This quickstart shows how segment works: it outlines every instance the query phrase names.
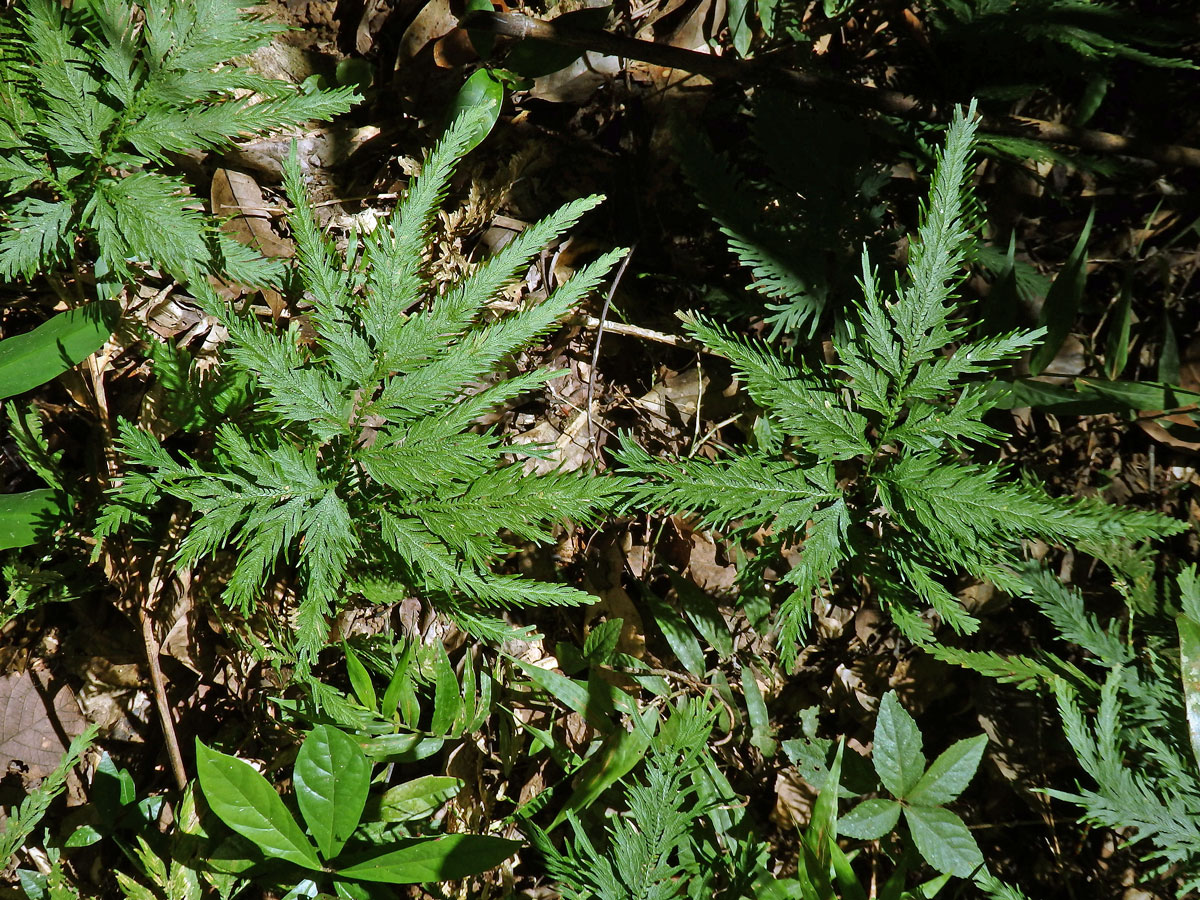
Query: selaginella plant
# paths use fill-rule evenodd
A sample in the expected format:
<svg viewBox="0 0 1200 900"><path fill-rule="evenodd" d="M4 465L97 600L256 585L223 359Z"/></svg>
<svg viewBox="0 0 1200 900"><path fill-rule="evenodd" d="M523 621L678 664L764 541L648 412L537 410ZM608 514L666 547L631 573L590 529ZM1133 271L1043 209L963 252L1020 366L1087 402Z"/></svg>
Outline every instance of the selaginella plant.
<svg viewBox="0 0 1200 900"><path fill-rule="evenodd" d="M616 495L617 481L559 471L535 477L518 462L523 449L475 425L481 415L545 383L555 372L540 368L509 378L494 375L504 360L548 331L602 280L621 253L608 252L551 293L544 301L494 321L485 321L487 305L544 246L600 201L596 196L575 201L531 226L463 279L435 293L426 272L431 225L453 170L482 114L463 115L437 145L394 216L361 241L362 252L342 256L316 226L294 153L286 168L286 188L294 209L288 220L297 244L298 274L309 301L310 338L295 326L286 332L233 309L199 286L206 309L228 329L224 358L251 378L258 394L250 411L217 427L211 453L202 459L171 451L147 432L124 422L119 443L130 467L98 529L102 538L136 517L148 524L151 508L166 496L187 503L194 514L178 549L177 565L190 566L226 547L237 557L223 597L231 606L249 612L283 563L295 568L294 648L307 660L325 644L328 616L356 595L379 602L403 598L416 590L477 634L495 637L509 632L481 609L587 602L588 595L566 585L492 573L488 566L509 549L503 533L524 541L548 541L555 520L587 521Z"/></svg>
<svg viewBox="0 0 1200 900"><path fill-rule="evenodd" d="M258 135L346 112L356 99L351 89L302 92L295 86L228 63L266 45L281 28L242 8L253 6L240 0L174 0L136 5L125 0L80 0L67 9L54 0L31 0L0 20L0 220L0 280L71 271L77 263L95 263L95 278L106 296L132 275L131 262L147 263L180 279L221 272L248 284L266 284L280 275L280 268L222 233L213 217L203 214L183 178L162 171L174 153L228 148L235 138Z"/></svg>
<svg viewBox="0 0 1200 900"><path fill-rule="evenodd" d="M1019 541L1032 538L1098 550L1118 540L1139 540L1175 532L1182 526L1159 515L1111 507L1096 499L1059 499L1028 479L1015 478L1001 464L972 462L970 448L994 443L1003 435L983 420L999 399L995 384L978 378L1035 345L1042 331L1018 331L974 341L963 340L969 328L955 300L954 285L961 279L970 235L964 215L974 124L974 106L953 118L916 239L910 243L907 270L892 299L885 299L868 259L863 259L863 300L833 340L836 362L790 360L765 345L738 339L719 326L695 316L685 316L685 328L712 351L729 359L752 398L764 411L755 429L756 444L727 459L658 460L631 443L618 454L627 471L642 478L633 499L646 507L699 512L704 527L732 528L732 536L766 535L753 564L744 569L749 584L769 566L783 567L781 556L790 545L802 551L781 582L791 590L778 611L779 648L790 657L810 614L814 593L837 574L868 588L904 634L919 644L934 640L927 607L958 633L971 633L978 625L946 585L944 579L964 572L1014 593L1021 592Z"/></svg>

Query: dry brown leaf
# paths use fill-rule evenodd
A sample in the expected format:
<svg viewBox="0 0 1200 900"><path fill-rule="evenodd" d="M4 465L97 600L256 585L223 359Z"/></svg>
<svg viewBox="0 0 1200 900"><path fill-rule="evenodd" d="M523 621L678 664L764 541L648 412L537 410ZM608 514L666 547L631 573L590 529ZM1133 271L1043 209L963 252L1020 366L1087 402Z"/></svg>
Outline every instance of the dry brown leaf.
<svg viewBox="0 0 1200 900"><path fill-rule="evenodd" d="M25 765L31 777L45 777L57 766L70 741L84 730L87 723L80 711L73 692L65 683L53 681L45 668L36 664L25 671L0 677L0 772L17 760Z"/></svg>
<svg viewBox="0 0 1200 900"><path fill-rule="evenodd" d="M1138 424L1150 437L1159 442L1183 450L1200 451L1200 427L1192 416L1197 414L1197 406L1188 407L1192 415L1182 412L1157 419L1138 420ZM1180 372L1180 388L1187 391L1200 392L1200 338L1196 338L1181 355ZM1175 427L1174 434L1162 424L1164 421ZM1143 411L1140 415L1153 416L1156 411Z"/></svg>
<svg viewBox="0 0 1200 900"><path fill-rule="evenodd" d="M222 168L214 173L210 196L213 215L223 220L222 229L242 243L254 248L265 256L272 258L287 258L295 255L295 248L292 242L277 235L271 226L271 214L258 184L253 177L244 173Z"/></svg>
<svg viewBox="0 0 1200 900"><path fill-rule="evenodd" d="M408 61L417 55L427 44L440 38L458 26L459 16L452 10L450 0L432 0L424 6L404 32L397 57L398 64Z"/></svg>

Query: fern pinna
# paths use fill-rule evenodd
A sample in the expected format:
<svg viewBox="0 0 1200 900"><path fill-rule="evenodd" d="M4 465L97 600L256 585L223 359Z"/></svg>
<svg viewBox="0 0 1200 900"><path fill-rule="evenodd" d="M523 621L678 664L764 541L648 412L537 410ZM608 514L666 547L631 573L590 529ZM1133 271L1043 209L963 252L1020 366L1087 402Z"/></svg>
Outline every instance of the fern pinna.
<svg viewBox="0 0 1200 900"><path fill-rule="evenodd" d="M971 445L993 443L1002 435L982 420L1000 398L991 383L971 380L1035 345L1042 331L1020 331L973 341L964 340L969 327L957 314L953 285L961 276L971 236L964 219L965 193L975 125L973 107L952 121L904 278L892 300L884 300L876 274L863 256L861 305L834 342L837 363L787 361L767 346L738 339L719 326L693 315L683 318L688 332L731 362L753 400L764 409L755 447L729 459L673 461L655 458L631 443L619 453L626 470L642 479L632 496L645 507L699 512L703 526L721 529L736 524L735 535L766 534L766 544L745 572L754 579L790 545L803 547L798 560L781 579L791 591L778 613L780 651L793 656L815 592L838 572L867 584L907 637L924 644L933 638L927 607L957 632L972 632L978 624L944 584L944 577L964 572L1019 593L1017 542L1026 537L1098 547L1117 539L1137 540L1176 531L1179 525L1154 514L1116 509L1095 500L1058 500L1030 481L1012 479L1002 466L973 464L965 453Z"/></svg>
<svg viewBox="0 0 1200 900"><path fill-rule="evenodd" d="M100 527L106 535L166 495L189 503L194 513L177 558L185 567L227 546L237 554L224 598L237 609L250 610L282 560L297 566L299 602L294 621L296 649L307 660L325 644L328 615L356 593L374 600L397 598L416 588L478 635L504 635L503 625L481 609L585 602L588 595L566 585L490 573L489 564L507 550L502 532L530 542L547 540L554 520L586 521L615 495L617 482L564 471L534 477L512 459L521 451L473 425L482 414L544 384L555 373L539 369L478 387L510 355L545 334L598 284L622 253L610 252L581 270L542 302L494 322L481 321L486 306L542 249L600 201L597 196L574 201L529 228L464 278L431 298L426 270L431 223L479 116L462 117L440 141L393 217L362 240L362 253L343 258L315 224L294 153L286 168L286 189L294 208L289 220L297 244L298 276L312 305L307 314L316 336L308 343L295 328L283 333L229 307L207 292L206 309L228 329L227 363L249 374L258 388L253 414L219 426L210 460L170 453L154 436L125 423L120 443L131 468Z"/></svg>

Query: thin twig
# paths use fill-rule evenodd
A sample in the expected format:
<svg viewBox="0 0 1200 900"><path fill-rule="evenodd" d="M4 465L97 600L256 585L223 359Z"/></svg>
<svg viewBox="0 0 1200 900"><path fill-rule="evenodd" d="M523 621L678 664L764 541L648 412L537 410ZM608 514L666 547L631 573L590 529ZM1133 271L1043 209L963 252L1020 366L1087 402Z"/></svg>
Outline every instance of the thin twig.
<svg viewBox="0 0 1200 900"><path fill-rule="evenodd" d="M162 595L164 581L163 572L168 552L165 546L158 553L153 562L144 600L138 607L138 612L156 706L174 778L180 790L186 789L187 779L171 709L168 701L165 681L159 661L161 647L154 632L152 610Z"/></svg>
<svg viewBox="0 0 1200 900"><path fill-rule="evenodd" d="M605 326L605 322L614 294L636 247L636 243L624 256L612 281L601 310L590 366L585 405L587 417L587 440L594 456L599 459L599 450L595 443L592 414L592 406L600 348Z"/></svg>
<svg viewBox="0 0 1200 900"><path fill-rule="evenodd" d="M467 14L459 23L465 28L489 30L498 35L519 38L532 38L575 48L691 72L711 79L785 88L800 94L819 96L910 120L947 121L948 111L936 109L932 101L893 90L841 81L808 71L782 68L769 59L738 60L617 35L605 31L572 28L514 13L478 11ZM1200 149L1188 146L1147 142L1111 133L1019 116L984 116L981 131L1076 147L1093 153L1139 157L1164 165L1200 168Z"/></svg>

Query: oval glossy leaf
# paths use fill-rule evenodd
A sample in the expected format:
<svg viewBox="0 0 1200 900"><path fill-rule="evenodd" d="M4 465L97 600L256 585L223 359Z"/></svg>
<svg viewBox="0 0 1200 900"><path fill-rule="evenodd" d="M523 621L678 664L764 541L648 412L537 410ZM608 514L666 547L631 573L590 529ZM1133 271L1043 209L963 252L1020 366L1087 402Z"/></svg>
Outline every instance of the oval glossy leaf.
<svg viewBox="0 0 1200 900"><path fill-rule="evenodd" d="M91 303L77 309L61 313L27 333L0 340L0 399L10 397L48 382L72 368L100 349L108 339L120 314L120 306L114 301Z"/></svg>
<svg viewBox="0 0 1200 900"><path fill-rule="evenodd" d="M435 838L409 840L398 842L396 849L357 861L338 869L339 876L354 879L395 884L415 884L464 878L493 868L515 853L523 845L519 842L490 836L454 834Z"/></svg>
<svg viewBox="0 0 1200 900"><path fill-rule="evenodd" d="M320 870L321 866L314 847L307 839L271 784L249 764L234 757L209 748L197 739L196 744L197 775L206 800L212 811L234 831L256 844L268 858L282 859L310 869Z"/></svg>
<svg viewBox="0 0 1200 900"><path fill-rule="evenodd" d="M60 501L59 491L46 488L13 494L0 494L0 551L32 545L52 533L64 517L65 512Z"/></svg>
<svg viewBox="0 0 1200 900"><path fill-rule="evenodd" d="M370 674L348 643L343 641L342 645L346 660L347 673L354 693L360 704L367 709L373 711L378 711L376 695Z"/></svg>
<svg viewBox="0 0 1200 900"><path fill-rule="evenodd" d="M970 782L978 767L988 740L986 735L982 734L972 738L958 741L939 756L928 769L905 799L912 804L931 806L943 805L957 798Z"/></svg>
<svg viewBox="0 0 1200 900"><path fill-rule="evenodd" d="M503 84L487 69L480 69L471 75L457 94L450 110L449 121L453 122L466 112L480 111L479 115L475 118L470 136L464 146L464 155L472 150L484 140L491 131L499 117L504 98Z"/></svg>
<svg viewBox="0 0 1200 900"><path fill-rule="evenodd" d="M920 780L925 771L925 758L922 752L922 738L915 722L909 713L902 707L893 691L889 691L882 699L875 727L872 760L877 773L885 787L898 799L904 799Z"/></svg>
<svg viewBox="0 0 1200 900"><path fill-rule="evenodd" d="M894 800L879 798L864 801L838 820L838 830L842 835L863 840L876 840L890 833L896 828L901 811L901 804Z"/></svg>
<svg viewBox="0 0 1200 900"><path fill-rule="evenodd" d="M467 35L476 52L481 58L486 59L491 55L495 42L495 35L491 30L476 28L467 28ZM491 0L468 0L464 10L468 14L472 12L494 12L495 8Z"/></svg>
<svg viewBox="0 0 1200 900"><path fill-rule="evenodd" d="M983 856L973 836L959 817L948 810L938 807L906 807L904 811L906 821L918 850L926 861L938 871L966 878L972 876L983 863Z"/></svg>
<svg viewBox="0 0 1200 900"><path fill-rule="evenodd" d="M530 38L519 41L508 53L504 60L504 67L518 75L529 79L541 77L561 70L573 64L582 54L581 49ZM564 13L553 20L555 28L563 28L580 31L605 28L612 6L602 6L579 9Z"/></svg>
<svg viewBox="0 0 1200 900"><path fill-rule="evenodd" d="M440 751L444 743L444 738L431 738L413 734L387 734L372 738L360 744L369 758L377 762L396 763L414 762L428 757Z"/></svg>
<svg viewBox="0 0 1200 900"><path fill-rule="evenodd" d="M330 859L340 851L358 824L365 805L370 784L370 765L358 743L339 729L321 724L310 731L298 754L294 770L294 778L297 801L309 831L325 859Z"/></svg>
<svg viewBox="0 0 1200 900"><path fill-rule="evenodd" d="M428 775L417 778L391 788L384 793L379 804L378 819L384 822L408 821L429 816L440 806L457 794L464 782L456 777Z"/></svg>
<svg viewBox="0 0 1200 900"><path fill-rule="evenodd" d="M461 690L456 675L443 646L438 643L434 663L435 698L430 730L435 735L440 736L449 734L461 710L462 704Z"/></svg>
<svg viewBox="0 0 1200 900"><path fill-rule="evenodd" d="M1200 764L1200 623L1186 615L1179 615L1176 620L1180 641L1180 668L1189 735L1194 756Z"/></svg>

